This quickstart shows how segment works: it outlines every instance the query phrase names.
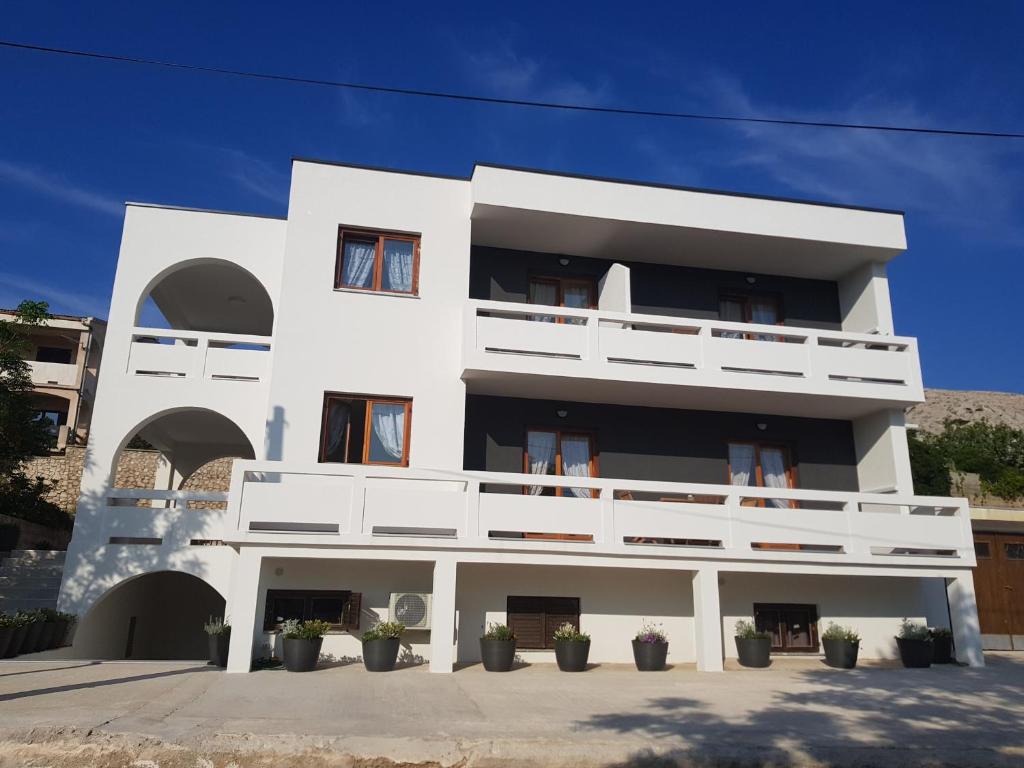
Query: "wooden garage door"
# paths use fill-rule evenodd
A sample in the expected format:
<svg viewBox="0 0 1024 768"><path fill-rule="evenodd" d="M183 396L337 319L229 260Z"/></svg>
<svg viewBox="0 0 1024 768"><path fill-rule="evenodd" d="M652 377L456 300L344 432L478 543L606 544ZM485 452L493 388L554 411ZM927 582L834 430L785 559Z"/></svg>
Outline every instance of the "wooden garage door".
<svg viewBox="0 0 1024 768"><path fill-rule="evenodd" d="M1024 534L986 533L976 533L974 538L977 558L977 566L974 572L981 632L985 635L1005 635L1010 647L1020 648L1019 637L1024 634Z"/></svg>

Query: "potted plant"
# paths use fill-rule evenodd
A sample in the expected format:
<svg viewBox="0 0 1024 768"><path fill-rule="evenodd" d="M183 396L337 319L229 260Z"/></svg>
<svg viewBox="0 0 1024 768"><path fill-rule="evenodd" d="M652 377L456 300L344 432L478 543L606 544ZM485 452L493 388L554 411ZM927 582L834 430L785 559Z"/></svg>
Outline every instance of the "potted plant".
<svg viewBox="0 0 1024 768"><path fill-rule="evenodd" d="M660 625L645 621L633 639L632 646L635 663L638 671L659 671L665 669L668 650L668 642L667 637Z"/></svg>
<svg viewBox="0 0 1024 768"><path fill-rule="evenodd" d="M31 622L30 618L24 613L19 612L9 617L13 630L9 644L3 658L10 658L18 655L30 626Z"/></svg>
<svg viewBox="0 0 1024 768"><path fill-rule="evenodd" d="M582 632L569 622L565 622L554 631L556 661L559 669L565 672L582 672L586 669L590 646L590 635Z"/></svg>
<svg viewBox="0 0 1024 768"><path fill-rule="evenodd" d="M933 654L932 663L939 664L950 664L955 663L955 659L953 651L953 636L951 630L944 628L934 628L929 630L933 645Z"/></svg>
<svg viewBox="0 0 1024 768"><path fill-rule="evenodd" d="M21 612L27 623L27 630L24 635L18 652L19 654L34 653L39 642L40 635L42 634L44 622L42 616L38 610Z"/></svg>
<svg viewBox="0 0 1024 768"><path fill-rule="evenodd" d="M363 662L367 671L376 672L392 671L395 666L400 647L400 639L406 628L403 623L391 621L379 622L364 632L362 636Z"/></svg>
<svg viewBox="0 0 1024 768"><path fill-rule="evenodd" d="M7 652L17 628L17 624L14 617L0 612L0 658L6 657Z"/></svg>
<svg viewBox="0 0 1024 768"><path fill-rule="evenodd" d="M901 624L899 634L896 638L901 660L904 667L911 668L929 668L932 662L933 644L931 634L925 625L916 623L904 618Z"/></svg>
<svg viewBox="0 0 1024 768"><path fill-rule="evenodd" d="M511 670L514 661L516 648L516 637L510 628L504 624L494 623L489 623L486 631L480 639L481 658L485 670L495 672L506 672Z"/></svg>
<svg viewBox="0 0 1024 768"><path fill-rule="evenodd" d="M827 628L822 634L822 644L824 649L826 664L834 668L849 669L855 668L859 651L860 635L853 629L830 622Z"/></svg>
<svg viewBox="0 0 1024 768"><path fill-rule="evenodd" d="M226 667L228 655L231 628L229 624L225 623L222 617L210 617L203 626L208 638L209 661L217 667Z"/></svg>
<svg viewBox="0 0 1024 768"><path fill-rule="evenodd" d="M58 628L59 613L54 609L48 608L43 608L38 611L43 621L43 627L40 633L35 650L37 651L44 651L51 648Z"/></svg>
<svg viewBox="0 0 1024 768"><path fill-rule="evenodd" d="M325 621L317 620L300 621L292 619L284 622L282 627L284 666L288 671L297 672L305 672L313 670L318 662L324 636L331 626Z"/></svg>
<svg viewBox="0 0 1024 768"><path fill-rule="evenodd" d="M72 628L77 621L77 617L72 613L58 611L58 627L54 637L53 648L59 648L70 644L69 640Z"/></svg>
<svg viewBox="0 0 1024 768"><path fill-rule="evenodd" d="M740 665L745 667L760 668L768 667L770 663L771 637L767 632L758 631L752 622L741 620L735 624L735 641Z"/></svg>

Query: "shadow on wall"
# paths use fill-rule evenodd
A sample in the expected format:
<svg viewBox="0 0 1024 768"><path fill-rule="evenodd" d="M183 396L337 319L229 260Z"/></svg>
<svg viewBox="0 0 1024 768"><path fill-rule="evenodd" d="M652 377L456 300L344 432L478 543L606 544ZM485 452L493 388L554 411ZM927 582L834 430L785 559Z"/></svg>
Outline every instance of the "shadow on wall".
<svg viewBox="0 0 1024 768"><path fill-rule="evenodd" d="M659 753L640 750L615 768L646 766L772 766L780 768L814 765L843 766L932 766L1019 765L1023 739L1019 717L1024 708L1024 659L994 658L986 669L949 668L836 671L824 667L796 675L797 692L772 691L767 705L760 701L753 683L743 705L753 709L738 715L731 710L739 703L731 702L728 718L712 712L714 705L694 698L669 696L651 699L643 712L599 714L575 724L580 728L602 738L628 734L662 744ZM771 672L726 673L737 687Z"/></svg>

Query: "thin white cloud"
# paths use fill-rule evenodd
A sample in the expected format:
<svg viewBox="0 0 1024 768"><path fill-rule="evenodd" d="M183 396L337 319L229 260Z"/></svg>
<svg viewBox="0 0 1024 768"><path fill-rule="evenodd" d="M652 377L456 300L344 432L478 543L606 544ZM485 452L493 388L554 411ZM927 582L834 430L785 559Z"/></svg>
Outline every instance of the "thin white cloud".
<svg viewBox="0 0 1024 768"><path fill-rule="evenodd" d="M82 316L106 318L109 307L109 299L80 292L73 292L54 287L52 284L21 275L0 272L0 308L14 308L23 300L45 301L49 303L51 312Z"/></svg>
<svg viewBox="0 0 1024 768"><path fill-rule="evenodd" d="M123 215L123 203L107 195L78 186L58 175L52 174L30 166L0 159L0 178L30 191L76 206L119 218Z"/></svg>
<svg viewBox="0 0 1024 768"><path fill-rule="evenodd" d="M507 41L487 51L462 51L461 55L469 78L486 87L489 92L505 98L517 98L553 102L563 102L592 105L604 104L611 96L611 83L605 79L599 82L590 83L554 70L544 61L535 57L518 54Z"/></svg>
<svg viewBox="0 0 1024 768"><path fill-rule="evenodd" d="M227 177L234 181L240 188L257 196L281 206L287 206L289 190L289 175L273 165L242 150L231 148L215 148L221 155Z"/></svg>

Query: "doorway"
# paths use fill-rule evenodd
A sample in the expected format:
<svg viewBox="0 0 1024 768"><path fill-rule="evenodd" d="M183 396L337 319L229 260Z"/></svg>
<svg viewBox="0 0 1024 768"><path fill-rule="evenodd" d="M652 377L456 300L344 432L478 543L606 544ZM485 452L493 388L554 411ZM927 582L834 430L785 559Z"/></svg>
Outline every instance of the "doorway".
<svg viewBox="0 0 1024 768"><path fill-rule="evenodd" d="M979 532L974 535L977 565L974 571L977 604L983 648L995 650L1024 650L1024 533L985 533Z"/></svg>
<svg viewBox="0 0 1024 768"><path fill-rule="evenodd" d="M772 650L778 652L818 652L818 614L816 605L802 604L754 604L754 617L757 630L769 633L772 639Z"/></svg>

